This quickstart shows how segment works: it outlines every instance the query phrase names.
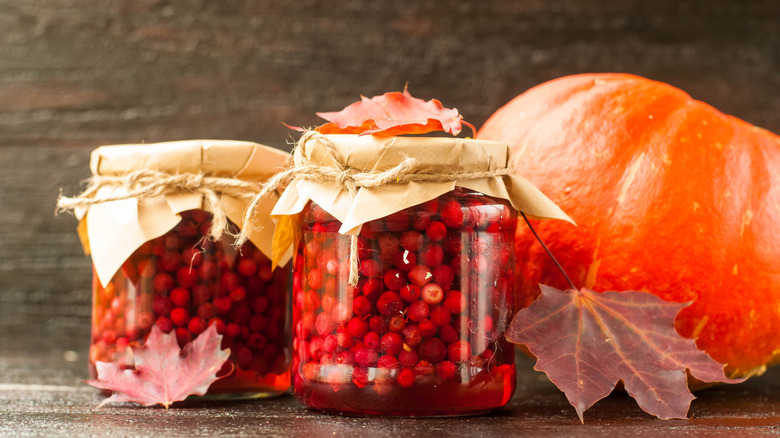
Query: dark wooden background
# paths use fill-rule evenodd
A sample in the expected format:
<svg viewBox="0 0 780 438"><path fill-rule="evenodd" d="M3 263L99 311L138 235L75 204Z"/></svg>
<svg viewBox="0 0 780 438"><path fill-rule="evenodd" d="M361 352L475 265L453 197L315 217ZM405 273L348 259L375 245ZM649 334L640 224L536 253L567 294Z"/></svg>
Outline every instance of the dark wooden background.
<svg viewBox="0 0 780 438"><path fill-rule="evenodd" d="M338 110L359 97L409 87L414 95L427 99L436 97L479 127L495 109L533 85L564 75L585 72L629 72L670 83L726 112L780 133L780 1L605 0L439 0L435 1L199 0L0 0L0 358L19 358L32 351L51 353L84 362L89 332L90 264L80 251L72 216L54 216L54 203L60 189L74 195L88 172L89 151L100 144L203 138L251 140L286 149L294 136L281 122L309 126L320 123L314 112Z"/></svg>

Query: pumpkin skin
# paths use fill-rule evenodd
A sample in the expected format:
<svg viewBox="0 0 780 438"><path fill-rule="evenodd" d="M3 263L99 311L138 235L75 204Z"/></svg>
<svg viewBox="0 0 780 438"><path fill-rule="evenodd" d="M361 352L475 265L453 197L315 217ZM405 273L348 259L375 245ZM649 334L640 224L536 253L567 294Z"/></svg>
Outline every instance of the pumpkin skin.
<svg viewBox="0 0 780 438"><path fill-rule="evenodd" d="M729 376L760 375L768 365L780 359L780 137L716 110L670 85L627 74L583 74L556 79L528 90L494 113L477 134L477 138L504 141L514 150L517 172L527 178L571 216L578 226L559 221L534 221L534 227L577 286L601 290L641 290L678 303L692 301L676 318L676 328L681 335L697 339L697 346L725 365ZM525 225L519 226L516 240L518 275L516 302L524 308L539 295L539 282L566 289L567 283Z"/></svg>

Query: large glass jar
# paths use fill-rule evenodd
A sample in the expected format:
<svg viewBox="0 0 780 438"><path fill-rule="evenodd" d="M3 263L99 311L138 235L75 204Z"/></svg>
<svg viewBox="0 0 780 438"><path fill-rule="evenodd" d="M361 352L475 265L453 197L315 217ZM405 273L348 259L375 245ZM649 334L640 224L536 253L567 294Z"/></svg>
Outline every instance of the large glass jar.
<svg viewBox="0 0 780 438"><path fill-rule="evenodd" d="M294 265L293 286L293 318L294 326L293 387L296 398L311 408L349 414L422 416L466 415L484 412L507 404L515 389L514 347L503 336L512 314L513 279L516 214L508 202L459 188L432 200L364 224L358 240L359 280L356 286L349 285L350 236L338 234L341 223L312 201L303 212L302 238Z"/></svg>
<svg viewBox="0 0 780 438"><path fill-rule="evenodd" d="M95 377L95 361L116 362L132 367L132 356L128 354L128 347L142 347L154 324L167 334L174 330L180 347L189 342L214 323L223 336L222 347L231 349L230 357L218 376L228 375L212 384L206 394L235 397L260 397L280 394L288 390L290 383L290 340L288 290L290 269L271 269L271 262L250 241L237 250L229 237L216 241L207 237L211 223L211 215L201 209L181 212L181 222L165 235L141 245L103 288L96 274L93 281L92 337L89 358L91 376Z"/></svg>

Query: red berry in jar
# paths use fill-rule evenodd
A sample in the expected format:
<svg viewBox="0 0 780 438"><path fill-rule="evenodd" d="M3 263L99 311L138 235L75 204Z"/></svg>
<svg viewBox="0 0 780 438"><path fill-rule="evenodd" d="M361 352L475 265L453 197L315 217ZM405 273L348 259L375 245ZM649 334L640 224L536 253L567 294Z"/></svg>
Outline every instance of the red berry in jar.
<svg viewBox="0 0 780 438"><path fill-rule="evenodd" d="M210 385L209 394L231 393L250 394L281 394L288 388L290 375L288 367L290 351L285 305L286 275L280 270L270 270L271 262L250 243L245 244L239 254L228 240L214 242L201 234L201 225L207 233L210 226L209 215L197 211L181 212L182 221L171 231L139 248L105 287L95 278L93 309L94 315L111 315L110 322L105 317L93 324L93 344L90 351L90 372L94 374L94 361L126 361L125 350L128 346L135 348L142 345L154 324L165 333L174 333L180 346L184 347L213 323L221 336L223 347L231 348L231 354L223 370L231 374ZM320 295L314 292L312 305L319 309ZM335 323L320 329L329 333L336 327ZM138 275L148 280L139 281Z"/></svg>
<svg viewBox="0 0 780 438"><path fill-rule="evenodd" d="M367 414L428 415L479 412L505 404L514 389L514 368L512 348L501 335L491 331L489 338L480 325L484 321L507 321L511 316L511 284L513 263L509 261L499 269L481 267L473 261L491 256L495 248L503 249L513 258L514 227L491 227L485 222L498 219L504 210L515 216L507 202L493 200L466 190L457 189L434 200L364 224L359 237L358 281L356 287L348 285L350 236L338 234L340 223L330 216L315 218L318 207L314 204L304 211L302 237L296 260L294 284L309 284L310 292L320 297L301 295L293 312L297 322L313 318L320 323L313 328L294 331L298 348L307 350L293 370L296 375L295 395L308 406L326 410ZM317 281L318 271L324 273L323 287L316 289ZM324 285L328 280L334 282L329 291ZM306 372L316 365L318 372Z"/></svg>

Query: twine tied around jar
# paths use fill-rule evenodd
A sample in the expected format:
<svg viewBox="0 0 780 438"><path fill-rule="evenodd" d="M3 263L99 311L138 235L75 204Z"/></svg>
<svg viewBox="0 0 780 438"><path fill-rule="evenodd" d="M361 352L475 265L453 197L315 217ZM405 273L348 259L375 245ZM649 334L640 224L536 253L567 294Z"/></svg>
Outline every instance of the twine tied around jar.
<svg viewBox="0 0 780 438"><path fill-rule="evenodd" d="M184 173L174 174L152 170L142 169L122 175L94 175L88 179L88 185L84 192L74 197L67 197L60 194L57 201L56 212L60 213L103 203L135 198L140 200L157 197L166 193L185 192L203 194L207 207L213 216L209 236L218 241L226 232L230 234L227 215L220 202L220 195L226 195L238 198L251 198L261 190L263 184L234 178L216 177L201 173ZM121 193L97 195L98 190L103 187L115 187L124 189Z"/></svg>
<svg viewBox="0 0 780 438"><path fill-rule="evenodd" d="M346 188L351 198L354 199L359 188L370 188L393 184L406 184L412 182L447 182L461 180L473 180L513 174L512 166L487 171L465 172L427 173L417 171L417 160L411 157L406 157L397 165L385 171L364 171L346 166L331 139L315 131L307 131L299 140L293 152L298 163L276 174L264 183L261 191L256 194L250 202L244 214L242 227L237 236L237 245L241 245L248 240L254 230L252 219L263 199L271 192L278 188L286 186L297 180L302 180L323 183L334 183ZM328 166L311 164L304 153L309 142L316 139L320 145L324 145L327 155L332 159L333 165ZM358 236L354 234L350 236L349 275L349 285L357 285L359 276L358 243Z"/></svg>

